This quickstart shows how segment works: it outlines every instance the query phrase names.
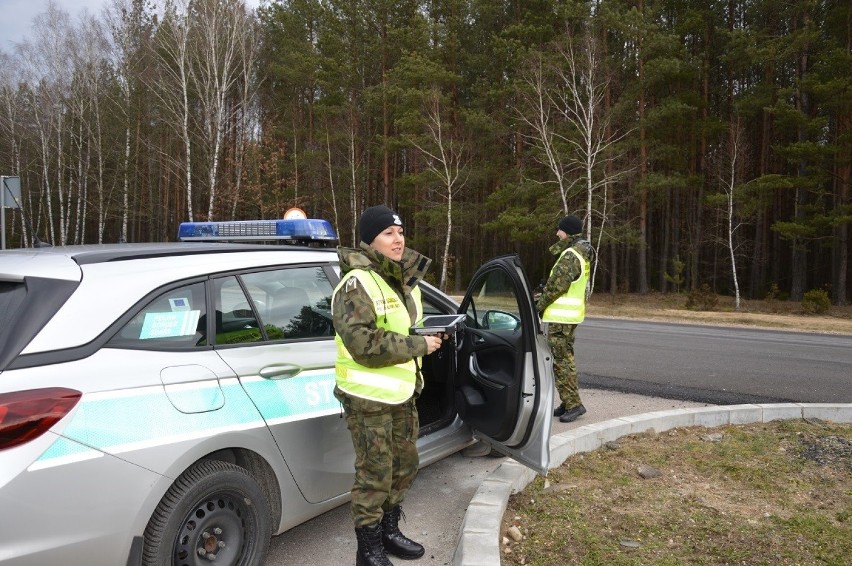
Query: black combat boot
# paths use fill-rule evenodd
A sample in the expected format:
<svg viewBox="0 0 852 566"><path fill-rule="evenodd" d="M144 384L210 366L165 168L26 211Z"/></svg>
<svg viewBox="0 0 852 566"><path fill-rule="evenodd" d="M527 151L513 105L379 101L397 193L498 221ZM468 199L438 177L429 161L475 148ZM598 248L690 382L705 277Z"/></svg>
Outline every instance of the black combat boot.
<svg viewBox="0 0 852 566"><path fill-rule="evenodd" d="M384 513L381 524L383 532L382 535L382 542L386 552L402 559L416 559L422 557L426 551L422 545L407 538L399 529L399 520L402 513L401 507L398 505L391 510Z"/></svg>
<svg viewBox="0 0 852 566"><path fill-rule="evenodd" d="M567 410L558 418L562 422L572 422L587 412L584 406L581 404L577 406Z"/></svg>
<svg viewBox="0 0 852 566"><path fill-rule="evenodd" d="M393 566L386 555L385 550L382 544L382 525L378 524L355 528L357 543L357 547L356 566Z"/></svg>

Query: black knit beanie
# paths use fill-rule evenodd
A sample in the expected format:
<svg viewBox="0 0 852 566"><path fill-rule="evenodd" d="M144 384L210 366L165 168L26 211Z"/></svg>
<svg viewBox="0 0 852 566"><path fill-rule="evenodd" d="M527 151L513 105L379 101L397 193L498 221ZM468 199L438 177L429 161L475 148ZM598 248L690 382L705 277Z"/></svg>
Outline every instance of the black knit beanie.
<svg viewBox="0 0 852 566"><path fill-rule="evenodd" d="M398 214L386 206L382 205L377 205L366 209L362 214L359 221L359 229L360 239L367 244L372 243L376 236L387 228L392 225L403 226L402 222Z"/></svg>
<svg viewBox="0 0 852 566"><path fill-rule="evenodd" d="M583 223L576 215L568 215L561 219L558 224L558 228L569 235L581 234L583 227Z"/></svg>

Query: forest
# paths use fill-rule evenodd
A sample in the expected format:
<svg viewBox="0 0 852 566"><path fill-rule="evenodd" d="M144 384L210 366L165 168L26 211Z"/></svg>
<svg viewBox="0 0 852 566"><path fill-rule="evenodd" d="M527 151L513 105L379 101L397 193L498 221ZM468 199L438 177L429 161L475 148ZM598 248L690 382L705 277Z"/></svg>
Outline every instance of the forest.
<svg viewBox="0 0 852 566"><path fill-rule="evenodd" d="M700 289L753 300L769 296L797 301L812 289L824 290L835 305L849 304L849 228L852 217L852 4L843 0L265 0L253 9L240 0L109 0L101 13L70 14L56 1L31 22L11 22L31 29L24 40L0 52L0 175L20 177L22 208L4 210L7 247L175 240L180 221L278 219L292 206L333 223L344 246L355 243L357 219L364 208L383 202L401 213L409 246L434 259L430 280L446 291L462 290L478 266L498 254L519 253L533 284L546 277L555 258L548 252L561 216L577 213L597 254L592 271L594 293L683 293Z"/></svg>

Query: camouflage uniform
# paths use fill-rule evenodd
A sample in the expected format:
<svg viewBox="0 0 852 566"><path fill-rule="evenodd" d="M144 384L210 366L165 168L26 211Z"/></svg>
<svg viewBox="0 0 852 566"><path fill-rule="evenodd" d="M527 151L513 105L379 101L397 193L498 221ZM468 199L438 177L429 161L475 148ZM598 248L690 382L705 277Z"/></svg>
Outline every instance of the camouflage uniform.
<svg viewBox="0 0 852 566"><path fill-rule="evenodd" d="M578 386L578 377L574 354L574 343L576 324L568 324L548 323L548 341L554 361L553 367L556 389L566 409L574 408L581 404ZM563 256L550 275L537 302L537 308L540 314L553 302L567 291L571 284L580 277L582 270L580 262L574 254L568 253ZM558 257L568 248L572 247L583 257L592 260L594 251L589 242L578 236L572 236L554 244L548 250Z"/></svg>
<svg viewBox="0 0 852 566"><path fill-rule="evenodd" d="M351 511L356 528L374 524L382 519L383 513L400 504L416 476L420 464L416 444L419 432L419 422L415 401L423 386L422 374L418 373L414 396L398 406L351 396L335 387L335 396L341 401L355 449L355 478L352 490ZM334 327L348 351L359 364L369 367L383 367L405 362L427 354L426 340L420 336L405 336L377 327L375 310L371 298L353 276L335 295L332 307ZM422 278L432 260L406 247L401 261L397 263L362 243L359 249L339 248L338 253L343 274L355 268L368 270L385 279L404 301L414 324L417 310L410 291Z"/></svg>

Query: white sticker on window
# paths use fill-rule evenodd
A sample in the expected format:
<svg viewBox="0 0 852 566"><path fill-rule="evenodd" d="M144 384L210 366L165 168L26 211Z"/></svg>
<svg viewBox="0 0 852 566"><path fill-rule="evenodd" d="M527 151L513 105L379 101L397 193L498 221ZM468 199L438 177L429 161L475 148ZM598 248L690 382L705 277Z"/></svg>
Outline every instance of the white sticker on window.
<svg viewBox="0 0 852 566"><path fill-rule="evenodd" d="M150 312L145 314L145 316L139 338L142 339L152 339L194 335L197 327L200 314L200 310L186 310L188 311L165 312Z"/></svg>
<svg viewBox="0 0 852 566"><path fill-rule="evenodd" d="M186 311L190 310L190 304L189 299L182 297L177 298L172 298L168 299L172 311Z"/></svg>

